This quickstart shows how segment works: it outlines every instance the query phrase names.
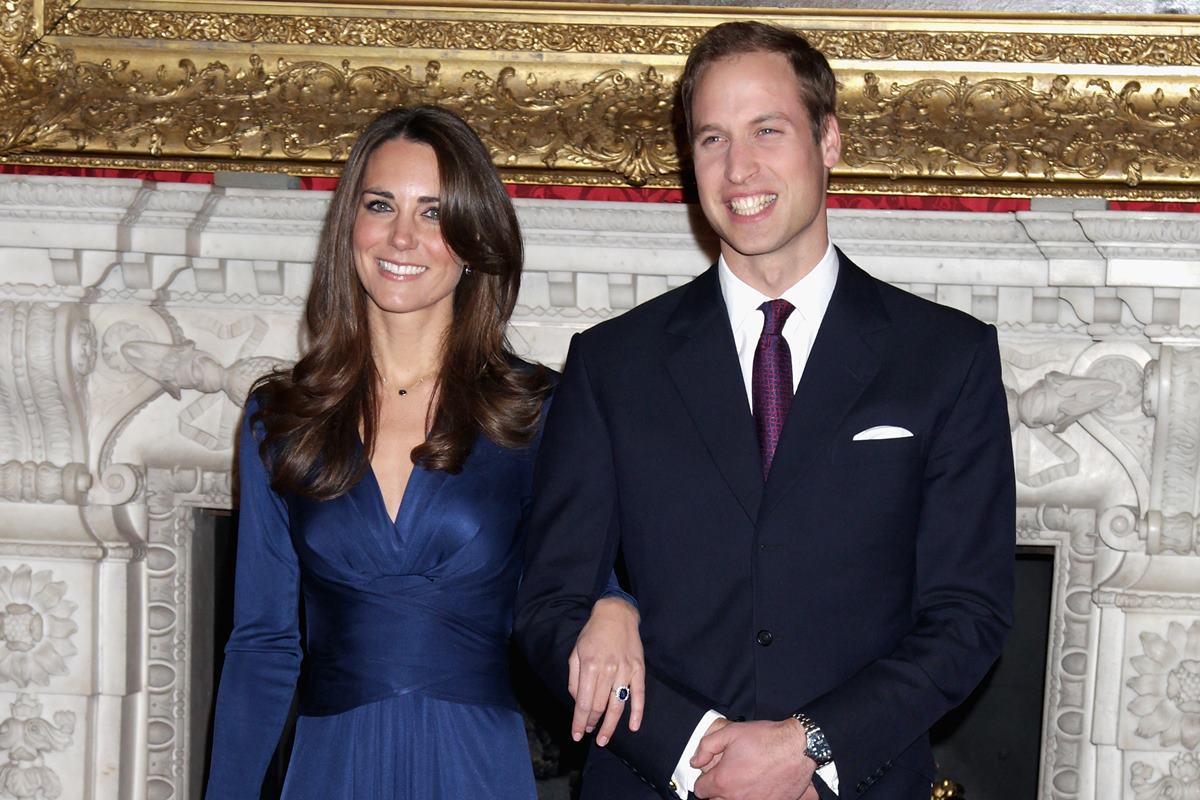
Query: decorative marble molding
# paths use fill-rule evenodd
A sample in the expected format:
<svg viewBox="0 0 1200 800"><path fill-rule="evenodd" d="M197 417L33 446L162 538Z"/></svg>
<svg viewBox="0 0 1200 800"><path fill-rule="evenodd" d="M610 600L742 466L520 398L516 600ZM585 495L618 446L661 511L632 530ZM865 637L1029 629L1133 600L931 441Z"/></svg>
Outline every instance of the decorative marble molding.
<svg viewBox="0 0 1200 800"><path fill-rule="evenodd" d="M47 707L79 709L77 728L23 706L20 719L44 719L90 759L84 770L64 772L52 747L40 763L78 794L121 798L189 796L198 790L197 760L212 686L193 666L207 657L206 600L196 585L210 556L206 510L231 507L234 430L251 380L298 357L301 312L327 193L243 190L84 179L0 176L0 336L13 343L17 368L0 385L0 681L16 691L45 686ZM1172 773L1167 758L1193 739L1182 710L1177 741L1140 725L1186 694L1193 655L1165 661L1165 649L1200 613L1200 291L1192 249L1162 245L1187 236L1175 215L1038 209L1010 214L838 210L830 213L833 239L865 269L922 296L972 313L998 326L1018 471L1018 544L1051 549L1055 554L1040 793L1042 800L1144 800L1190 780L1182 760ZM510 337L526 355L558 365L573 333L684 282L710 264L714 247L695 210L684 206L527 200L516 203L527 243L527 270ZM102 743L91 730L120 731ZM93 787L72 785L94 775Z"/></svg>

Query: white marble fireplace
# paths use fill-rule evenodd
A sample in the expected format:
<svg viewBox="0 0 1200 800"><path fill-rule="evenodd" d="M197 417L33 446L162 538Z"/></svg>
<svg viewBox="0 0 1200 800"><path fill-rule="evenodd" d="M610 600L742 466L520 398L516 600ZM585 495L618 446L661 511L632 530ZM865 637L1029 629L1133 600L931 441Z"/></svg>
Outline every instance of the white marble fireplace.
<svg viewBox="0 0 1200 800"><path fill-rule="evenodd" d="M231 448L245 390L256 376L299 351L298 324L327 193L75 178L0 176L0 638L0 732L0 797L160 799L198 797L210 677L195 665L215 644L206 639L208 510L231 507ZM1019 213L833 211L832 236L853 259L884 279L997 324L1000 331L1018 474L1017 543L1052 547L1055 555L1039 798L1147 800L1200 794L1200 482L1200 216L1106 211L1091 202L1049 201ZM571 334L686 280L710 263L711 247L698 240L695 209L679 205L518 200L528 248L527 272L511 335L518 349L551 365L560 363Z"/></svg>

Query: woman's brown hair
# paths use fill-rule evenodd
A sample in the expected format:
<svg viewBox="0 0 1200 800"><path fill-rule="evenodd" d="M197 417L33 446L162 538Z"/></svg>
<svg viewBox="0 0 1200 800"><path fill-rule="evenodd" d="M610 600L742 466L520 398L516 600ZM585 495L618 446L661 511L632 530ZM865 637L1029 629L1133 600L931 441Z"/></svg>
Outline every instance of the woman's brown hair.
<svg viewBox="0 0 1200 800"><path fill-rule="evenodd" d="M368 159L382 143L400 138L429 145L435 152L439 172L441 233L448 247L470 266L453 293L453 319L443 343L441 364L428 438L411 452L414 463L453 473L460 471L479 432L505 448L528 445L536 432L542 402L549 389L548 371L519 363L505 340L505 329L516 302L524 253L515 211L485 147L471 128L454 113L430 105L385 111L368 125L351 151L329 207L319 243L305 315L310 347L291 370L262 377L252 390L265 433L260 452L271 471L273 489L325 500L341 495L362 478L374 446L378 421L378 378L367 321L367 300L355 270L352 235ZM360 423L365 447L358 447Z"/></svg>

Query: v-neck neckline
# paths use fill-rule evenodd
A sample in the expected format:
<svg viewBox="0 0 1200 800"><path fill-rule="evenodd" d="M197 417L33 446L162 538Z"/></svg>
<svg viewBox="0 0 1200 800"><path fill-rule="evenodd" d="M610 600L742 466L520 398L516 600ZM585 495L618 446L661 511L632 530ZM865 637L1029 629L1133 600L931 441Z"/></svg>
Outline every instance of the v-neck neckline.
<svg viewBox="0 0 1200 800"><path fill-rule="evenodd" d="M417 472L421 468L419 463L414 463L406 481L401 496L394 518L389 512L378 477L371 459L367 457L365 444L363 443L361 435L356 436L360 450L366 463L366 469L374 486L373 493L384 518L388 519L394 529L397 526L404 511L410 490Z"/></svg>
<svg viewBox="0 0 1200 800"><path fill-rule="evenodd" d="M406 481L394 519L390 513L383 495L381 485L370 459L366 459L368 472L374 485L374 494L384 517L390 521L393 527L396 527L405 508L409 493L420 465L415 463Z"/></svg>

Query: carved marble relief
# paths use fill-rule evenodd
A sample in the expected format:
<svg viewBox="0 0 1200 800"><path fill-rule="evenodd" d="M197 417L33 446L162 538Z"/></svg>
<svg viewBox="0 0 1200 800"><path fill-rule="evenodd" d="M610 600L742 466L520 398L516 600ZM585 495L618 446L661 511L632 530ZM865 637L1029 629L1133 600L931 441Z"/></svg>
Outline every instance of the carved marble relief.
<svg viewBox="0 0 1200 800"><path fill-rule="evenodd" d="M72 638L79 628L72 617L78 606L66 597L68 588L65 582L54 580L50 570L32 571L28 565L22 564L15 571L0 565L0 684L11 682L23 689L31 683L47 687L52 677L69 673L68 660L78 652Z"/></svg>
<svg viewBox="0 0 1200 800"><path fill-rule="evenodd" d="M1172 758L1164 775L1150 765L1139 761L1132 764L1130 786L1134 791L1133 800L1200 800L1200 760L1195 753L1185 752Z"/></svg>
<svg viewBox="0 0 1200 800"><path fill-rule="evenodd" d="M77 717L72 711L56 710L50 719L45 718L42 702L32 695L21 693L10 707L10 713L0 724L0 759L7 755L7 761L0 765L0 795L25 800L54 800L64 794L63 782L58 773L45 763L46 755L64 751L73 744ZM69 787L71 791L67 796L74 795L74 787Z"/></svg>
<svg viewBox="0 0 1200 800"><path fill-rule="evenodd" d="M85 430L88 405L86 378L95 365L96 350L95 333L82 306L72 303L46 303L0 299L0 340L6 343L13 367L0 373L0 459L0 498L14 501L79 504L85 497L91 481L83 464L86 460Z"/></svg>
<svg viewBox="0 0 1200 800"><path fill-rule="evenodd" d="M0 374L0 689L62 691L57 697L94 703L123 746L86 740L84 724L34 707L66 709L49 695L23 701L0 726L0 791L54 791L57 774L63 798L82 793L54 760L73 748L92 754L97 796L116 796L133 779L148 797L184 797L196 792L194 722L203 709L203 685L191 671L206 603L197 590L198 510L233 504L232 445L242 405L252 380L295 359L310 257L326 199L321 193L224 193L205 186L114 185L89 180L0 178L0 225L14 222L0 248L0 335L17 353L12 374ZM831 216L831 235L852 258L887 281L997 324L1018 476L1017 543L1054 550L1054 605L1049 638L1040 797L1044 800L1144 800L1199 792L1188 755L1200 747L1200 622L1200 559L1196 559L1200 491L1200 255L1190 217L1034 210L1017 214L839 211ZM525 354L558 365L573 333L684 282L711 263L711 245L682 206L520 201L517 207L526 236L528 270L510 335ZM45 739L2 747L19 727L44 731ZM95 640L129 643L127 649L88 647Z"/></svg>
<svg viewBox="0 0 1200 800"><path fill-rule="evenodd" d="M1170 622L1166 637L1148 631L1141 634L1142 653L1132 657L1131 664L1138 674L1126 683L1138 696L1127 709L1139 718L1136 733L1140 737L1155 741L1161 748L1181 745L1192 751L1200 744L1200 621L1186 628L1179 622Z"/></svg>

